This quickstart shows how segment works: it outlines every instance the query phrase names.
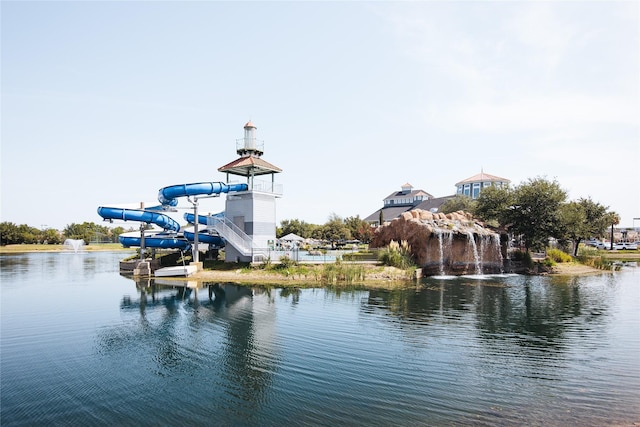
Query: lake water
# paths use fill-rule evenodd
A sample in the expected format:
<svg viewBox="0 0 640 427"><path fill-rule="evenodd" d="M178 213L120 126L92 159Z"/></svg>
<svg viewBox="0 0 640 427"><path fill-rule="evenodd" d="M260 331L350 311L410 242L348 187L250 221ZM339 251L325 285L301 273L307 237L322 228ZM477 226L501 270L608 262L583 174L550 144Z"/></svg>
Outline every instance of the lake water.
<svg viewBox="0 0 640 427"><path fill-rule="evenodd" d="M38 253L1 256L1 365L1 426L64 425L144 426L175 425L264 426L294 425L317 426L353 425L376 426L488 425L566 426L632 425L640 421L640 269L634 267L595 276L570 278L513 276L488 278L425 279L413 288L399 291L312 289L294 290L253 288L211 284L196 290L138 283L119 274L118 263L124 252Z"/></svg>

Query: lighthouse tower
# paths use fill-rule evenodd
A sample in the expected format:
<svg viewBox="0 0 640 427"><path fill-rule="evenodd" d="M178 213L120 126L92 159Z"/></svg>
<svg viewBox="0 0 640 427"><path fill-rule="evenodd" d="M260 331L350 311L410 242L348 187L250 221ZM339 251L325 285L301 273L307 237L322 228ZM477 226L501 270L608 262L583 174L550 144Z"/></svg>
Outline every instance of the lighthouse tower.
<svg viewBox="0 0 640 427"><path fill-rule="evenodd" d="M247 182L248 190L227 195L224 218L217 220L215 227L227 243L225 247L225 262L251 262L265 260L269 255L269 251L274 249L276 234L276 218L275 199L282 197L282 186L275 183L275 174L282 172L280 168L262 159L264 144L256 138L256 126L250 121L244 125L244 138L236 140L236 151L239 158L219 168L219 172L227 173L226 183ZM232 175L237 178L233 181Z"/></svg>

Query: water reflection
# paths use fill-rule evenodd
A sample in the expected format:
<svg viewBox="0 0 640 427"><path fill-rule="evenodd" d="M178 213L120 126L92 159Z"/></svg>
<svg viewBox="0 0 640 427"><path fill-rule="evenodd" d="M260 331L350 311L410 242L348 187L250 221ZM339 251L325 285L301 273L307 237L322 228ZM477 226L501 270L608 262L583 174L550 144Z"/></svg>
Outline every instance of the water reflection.
<svg viewBox="0 0 640 427"><path fill-rule="evenodd" d="M120 307L124 322L121 326L103 331L99 339L99 351L112 358L118 354L149 358L156 363L157 369L152 373L160 377L179 378L186 376L199 376L201 381L211 380L211 386L221 390L234 390L232 394L224 393L217 398L230 401L229 409L239 404L248 405L247 410L265 401L265 390L269 385L277 364L277 342L274 338L274 311L261 309L260 303L254 304L252 288L219 283L208 283L144 278L135 281L137 293L135 297L127 295L123 296Z"/></svg>
<svg viewBox="0 0 640 427"><path fill-rule="evenodd" d="M393 322L401 321L412 327L427 325L434 321L450 323L455 320L472 320L478 337L486 341L495 340L508 341L523 347L537 347L562 349L566 344L567 331L589 331L590 335L606 326L611 301L608 293L599 292L597 288L585 288L581 286L584 279L576 278L553 278L550 282L547 278L523 277L478 282L463 278L452 280L424 280L421 287L396 291L380 290L370 290L368 299L360 306L363 312L371 313L385 311Z"/></svg>
<svg viewBox="0 0 640 427"><path fill-rule="evenodd" d="M122 253L81 255L37 254L2 260L1 358L2 425L255 425L322 425L630 425L640 419L640 343L637 332L640 321L639 271L584 278L529 277L429 278L408 289L389 291L239 287L222 283L166 282L156 278L135 282L119 275L117 266Z"/></svg>

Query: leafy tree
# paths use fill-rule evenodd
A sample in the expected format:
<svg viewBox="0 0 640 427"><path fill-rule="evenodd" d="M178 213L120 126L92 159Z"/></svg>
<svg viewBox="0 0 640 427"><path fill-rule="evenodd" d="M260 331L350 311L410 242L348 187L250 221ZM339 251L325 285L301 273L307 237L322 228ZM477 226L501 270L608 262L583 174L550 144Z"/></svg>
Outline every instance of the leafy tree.
<svg viewBox="0 0 640 427"><path fill-rule="evenodd" d="M571 240L574 246L574 251L573 255L577 257L577 252L580 241L593 237L599 237L605 234L610 220L610 216L605 206L593 201L589 198L586 199L582 198L575 202L569 202L561 207L561 233L559 238Z"/></svg>
<svg viewBox="0 0 640 427"><path fill-rule="evenodd" d="M53 244L61 244L62 242L61 234L58 230L51 228L47 228L47 229L41 231L41 239L42 243Z"/></svg>
<svg viewBox="0 0 640 427"><path fill-rule="evenodd" d="M0 225L0 242L2 245L15 244L21 243L19 230L17 225L11 222L2 222Z"/></svg>
<svg viewBox="0 0 640 427"><path fill-rule="evenodd" d="M330 241L332 245L341 240L348 240L352 239L351 231L340 217L334 213L332 213L329 218L328 222L321 226L316 236L323 240Z"/></svg>
<svg viewBox="0 0 640 427"><path fill-rule="evenodd" d="M464 211L474 213L476 206L476 202L469 197L464 195L457 195L452 198L446 201L440 208L440 212L445 214L460 211Z"/></svg>
<svg viewBox="0 0 640 427"><path fill-rule="evenodd" d="M26 224L22 224L18 226L18 231L20 242L21 243L33 244L39 242L40 235L41 233L39 229L30 226Z"/></svg>
<svg viewBox="0 0 640 427"><path fill-rule="evenodd" d="M17 225L10 222L2 222L0 225L0 241L2 245L13 244L21 244L25 243L29 244L36 243L40 243L57 244L61 243L61 238L60 234L57 230L50 228L42 230L25 224Z"/></svg>
<svg viewBox="0 0 640 427"><path fill-rule="evenodd" d="M570 202L560 206L560 215L561 221L560 226L559 239L560 243L567 241L574 243L574 248L573 255L577 257L577 251L580 240L584 238L586 232L586 214L584 209L580 203L576 202Z"/></svg>
<svg viewBox="0 0 640 427"><path fill-rule="evenodd" d="M513 201L514 193L510 188L506 187L489 186L491 187L484 188L476 200L476 203L474 215L487 222L496 222L502 225L507 225L508 217L507 219L508 208L514 204Z"/></svg>
<svg viewBox="0 0 640 427"><path fill-rule="evenodd" d="M513 193L513 204L508 207L502 224L507 223L510 231L524 239L526 249L543 250L547 245L548 239L561 234L560 208L568 196L555 180L551 182L543 178L538 177L516 187Z"/></svg>
<svg viewBox="0 0 640 427"><path fill-rule="evenodd" d="M98 225L92 222L85 222L81 224L74 224L67 225L63 231L64 238L83 240L87 243L91 242L95 237L97 235L109 235L110 231L108 227Z"/></svg>
<svg viewBox="0 0 640 427"><path fill-rule="evenodd" d="M281 220L280 226L277 230L277 237L279 238L288 234L293 233L302 237L306 238L310 238L319 227L318 225L308 223L302 220L294 219L289 220Z"/></svg>
<svg viewBox="0 0 640 427"><path fill-rule="evenodd" d="M354 217L349 217L344 220L344 223L350 231L353 238L365 243L369 243L373 235L370 224L362 219L358 215Z"/></svg>
<svg viewBox="0 0 640 427"><path fill-rule="evenodd" d="M117 243L118 241L119 236L125 232L124 228L119 226L118 227L114 227L114 228L110 230L111 241L114 243Z"/></svg>
<svg viewBox="0 0 640 427"><path fill-rule="evenodd" d="M610 249L613 249L614 231L614 226L620 223L620 216L615 212L608 212L606 216L605 222L609 225L609 223L611 228L610 231L610 245L611 245Z"/></svg>

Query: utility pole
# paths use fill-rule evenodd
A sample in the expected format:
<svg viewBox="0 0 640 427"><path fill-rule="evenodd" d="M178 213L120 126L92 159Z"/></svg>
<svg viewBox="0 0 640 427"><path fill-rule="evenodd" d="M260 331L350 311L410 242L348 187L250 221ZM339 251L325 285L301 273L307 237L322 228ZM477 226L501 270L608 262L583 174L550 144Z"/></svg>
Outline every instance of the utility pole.
<svg viewBox="0 0 640 427"><path fill-rule="evenodd" d="M145 233L146 223L142 222L141 221L140 228L141 237L140 244L140 259L142 262L145 258L144 254L145 250ZM140 202L140 209L144 211L144 202Z"/></svg>
<svg viewBox="0 0 640 427"><path fill-rule="evenodd" d="M192 250L194 264L199 262L199 258L198 243L199 243L198 236L198 198L194 197L192 201L190 197L187 197L187 200L193 205L194 213L194 242Z"/></svg>

